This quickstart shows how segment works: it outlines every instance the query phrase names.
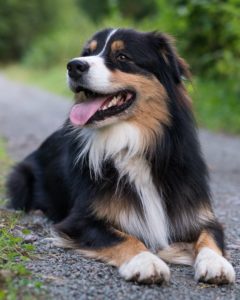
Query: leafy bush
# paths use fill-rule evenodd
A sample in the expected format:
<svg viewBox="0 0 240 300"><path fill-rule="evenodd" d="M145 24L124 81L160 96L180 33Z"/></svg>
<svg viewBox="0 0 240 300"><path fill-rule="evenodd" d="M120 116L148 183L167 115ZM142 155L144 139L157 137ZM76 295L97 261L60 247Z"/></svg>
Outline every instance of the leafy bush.
<svg viewBox="0 0 240 300"><path fill-rule="evenodd" d="M197 118L199 125L203 126L210 129L238 134L240 134L240 101L239 103L240 95L240 87L236 85L234 81L230 80L213 80L199 79L195 80L193 86L190 86L189 92L192 96Z"/></svg>
<svg viewBox="0 0 240 300"><path fill-rule="evenodd" d="M105 17L110 15L111 11L111 5L109 1L110 0L101 0L101 4L99 6L99 0L90 0L92 1L86 0L76 0L76 2L78 6L80 9L81 10L86 13L93 22L98 22L104 18Z"/></svg>
<svg viewBox="0 0 240 300"><path fill-rule="evenodd" d="M111 17L111 15L117 12L124 18L130 18L134 20L142 20L142 19L156 14L157 5L156 0L131 0L133 1L125 0L117 0L113 1L109 0L102 0L100 6L98 0L76 0L78 6L82 10L90 17L93 22L97 23L106 18L107 17Z"/></svg>
<svg viewBox="0 0 240 300"><path fill-rule="evenodd" d="M21 58L23 54L33 41L38 34L45 32L50 28L55 21L56 17L55 7L57 7L58 0L54 0L50 1L46 0L39 1L39 0L0 0L0 46L1 60L6 61Z"/></svg>
<svg viewBox="0 0 240 300"><path fill-rule="evenodd" d="M39 68L49 68L57 65L65 63L71 58L76 56L80 54L80 51L84 43L94 31L89 28L85 28L79 25L79 30L75 28L74 30L63 29L59 30L53 31L46 36L41 36L29 49L26 53L23 59L23 63L30 67Z"/></svg>
<svg viewBox="0 0 240 300"><path fill-rule="evenodd" d="M76 6L74 0L65 1L63 0L59 0L63 2L56 21L54 25L46 34L39 35L38 37L26 52L23 58L23 62L28 66L42 68L49 68L60 63L66 63L71 58L79 54L83 45L92 33L94 33L95 29L92 24L88 19L88 18L81 13Z"/></svg>
<svg viewBox="0 0 240 300"><path fill-rule="evenodd" d="M117 6L123 17L131 18L137 21L139 21L147 17L150 17L157 14L157 5L155 0L130 0L132 1L124 0L120 0L122 1L118 1Z"/></svg>
<svg viewBox="0 0 240 300"><path fill-rule="evenodd" d="M199 1L195 0L174 0L177 7L179 18L184 25L180 30L176 27L179 34L185 41L182 48L185 54L196 72L205 76L224 78L234 75L234 77L238 74L240 77L240 65L239 61L240 53L240 32L239 28L240 2L237 0L231 0L227 1L223 0L214 0L210 1L206 0Z"/></svg>
<svg viewBox="0 0 240 300"><path fill-rule="evenodd" d="M240 34L239 25L240 5L239 0L211 0L171 0L134 0L130 2L125 0L102 0L100 6L97 0L90 1L86 0L36 0L0 0L0 44L1 60L20 59L24 56L24 62L28 65L40 67L50 67L56 64L64 62L69 58L76 55L84 42L94 31L100 28L112 26L116 27L129 26L146 30L158 30L168 32L177 38L177 45L183 55L189 61L194 73L203 76L223 78L229 77L233 74L240 77Z"/></svg>

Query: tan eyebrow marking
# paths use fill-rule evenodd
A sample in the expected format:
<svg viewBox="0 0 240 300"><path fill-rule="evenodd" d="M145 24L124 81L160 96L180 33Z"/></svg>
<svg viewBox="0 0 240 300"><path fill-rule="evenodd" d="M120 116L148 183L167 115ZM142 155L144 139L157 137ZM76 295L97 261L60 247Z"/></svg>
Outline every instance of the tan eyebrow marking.
<svg viewBox="0 0 240 300"><path fill-rule="evenodd" d="M97 41L96 40L92 40L89 44L89 46L88 44L89 48L91 51L92 53L95 49L96 51L97 45Z"/></svg>
<svg viewBox="0 0 240 300"><path fill-rule="evenodd" d="M121 40L117 40L113 42L111 46L112 53L113 52L117 52L115 51L121 50L125 48L124 42Z"/></svg>

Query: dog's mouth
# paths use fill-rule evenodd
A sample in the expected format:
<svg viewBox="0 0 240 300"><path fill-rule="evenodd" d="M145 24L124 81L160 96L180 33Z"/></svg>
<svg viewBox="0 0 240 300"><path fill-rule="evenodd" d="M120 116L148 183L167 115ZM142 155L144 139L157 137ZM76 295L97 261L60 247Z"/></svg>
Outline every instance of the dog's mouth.
<svg viewBox="0 0 240 300"><path fill-rule="evenodd" d="M70 118L71 122L75 125L82 126L96 122L101 121L105 119L119 114L127 110L133 103L136 97L136 93L132 91L128 90L122 90L112 94L102 94L98 93L85 89L80 89L85 95L85 101L74 105L70 113Z"/></svg>

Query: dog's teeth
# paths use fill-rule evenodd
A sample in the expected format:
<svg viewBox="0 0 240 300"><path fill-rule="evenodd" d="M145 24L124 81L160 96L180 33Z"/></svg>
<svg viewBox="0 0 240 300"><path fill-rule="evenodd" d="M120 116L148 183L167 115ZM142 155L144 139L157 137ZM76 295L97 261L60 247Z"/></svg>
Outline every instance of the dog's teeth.
<svg viewBox="0 0 240 300"><path fill-rule="evenodd" d="M108 108L112 107L113 106L113 102L111 100L108 104Z"/></svg>
<svg viewBox="0 0 240 300"><path fill-rule="evenodd" d="M116 105L118 101L118 98L114 97L111 102L112 103L114 104L112 105Z"/></svg>
<svg viewBox="0 0 240 300"><path fill-rule="evenodd" d="M112 106L115 105L116 101L117 101L116 97L113 97L113 98L110 103Z"/></svg>
<svg viewBox="0 0 240 300"><path fill-rule="evenodd" d="M108 107L109 108L115 105L116 105L117 102L117 98L115 97L109 102Z"/></svg>
<svg viewBox="0 0 240 300"><path fill-rule="evenodd" d="M101 107L101 110L105 110L109 108L114 106L118 106L124 103L125 99L125 97L121 94L117 94L119 95L114 96L110 102Z"/></svg>

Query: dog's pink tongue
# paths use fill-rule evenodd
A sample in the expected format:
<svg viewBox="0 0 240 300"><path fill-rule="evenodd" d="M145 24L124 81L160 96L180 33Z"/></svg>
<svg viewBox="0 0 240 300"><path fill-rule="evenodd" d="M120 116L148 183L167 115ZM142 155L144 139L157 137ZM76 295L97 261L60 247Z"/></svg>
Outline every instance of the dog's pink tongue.
<svg viewBox="0 0 240 300"><path fill-rule="evenodd" d="M72 108L70 114L70 118L71 122L75 125L82 126L87 123L87 122L96 112L102 105L106 99L105 97L100 97L102 98L91 99L90 101L90 99L85 102L79 104L75 104Z"/></svg>

